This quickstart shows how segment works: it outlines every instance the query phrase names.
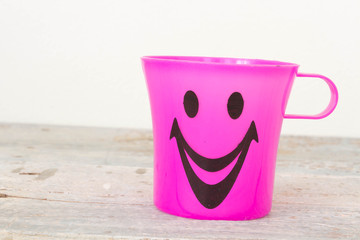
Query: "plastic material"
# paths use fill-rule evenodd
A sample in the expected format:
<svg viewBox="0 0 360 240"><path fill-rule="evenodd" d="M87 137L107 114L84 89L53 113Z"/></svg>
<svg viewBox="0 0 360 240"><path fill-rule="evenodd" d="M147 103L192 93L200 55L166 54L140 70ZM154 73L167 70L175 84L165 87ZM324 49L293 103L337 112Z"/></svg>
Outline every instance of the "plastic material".
<svg viewBox="0 0 360 240"><path fill-rule="evenodd" d="M278 144L283 118L321 118L331 113L336 106L337 94L335 85L328 79L319 75L297 74L298 64L275 61L228 58L188 57L154 56L152 57L143 57L142 61L150 98L153 124L154 142L154 203L161 211L180 216L201 219L242 220L259 218L268 214L271 208L276 157ZM332 92L331 102L324 112L315 116L283 115L294 79L296 75L305 77L309 76L322 78L328 83Z"/></svg>

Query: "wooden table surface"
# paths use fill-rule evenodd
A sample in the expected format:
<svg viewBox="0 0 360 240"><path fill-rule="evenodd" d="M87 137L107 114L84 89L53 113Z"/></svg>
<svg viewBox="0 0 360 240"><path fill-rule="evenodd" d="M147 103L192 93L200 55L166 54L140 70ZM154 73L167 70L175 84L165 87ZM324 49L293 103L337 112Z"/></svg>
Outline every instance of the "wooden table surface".
<svg viewBox="0 0 360 240"><path fill-rule="evenodd" d="M0 124L0 239L135 239L310 239L360 239L360 139L296 137L285 136L281 138L277 163L273 207L271 212L266 218L250 221L205 221L186 219L166 214L157 210L152 203L152 136L151 131L115 129L8 124Z"/></svg>

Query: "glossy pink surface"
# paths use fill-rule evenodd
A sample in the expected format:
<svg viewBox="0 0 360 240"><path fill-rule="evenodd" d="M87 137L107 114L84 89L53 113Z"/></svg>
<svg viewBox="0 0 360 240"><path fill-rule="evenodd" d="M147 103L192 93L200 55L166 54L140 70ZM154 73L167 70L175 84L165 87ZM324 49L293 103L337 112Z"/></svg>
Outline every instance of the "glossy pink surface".
<svg viewBox="0 0 360 240"><path fill-rule="evenodd" d="M191 57L172 57L158 56L156 57L143 57L142 61L150 99L153 123L154 143L154 203L161 210L171 214L185 217L202 219L243 220L259 218L268 214L271 208L276 157L279 139L284 113L291 88L299 66L295 64L273 61L229 58ZM206 204L201 203L194 191L199 190L191 186L183 163L177 138L171 136L175 118L178 124L179 130L188 145L200 155L210 159L223 157L233 151L242 142L253 121L256 126L258 142L252 139L239 174L232 178L233 182L231 189L224 199L217 206L209 208ZM222 170L212 172L205 170L197 165L185 150L187 160L196 176L207 185L215 185L227 177L237 163L240 153ZM243 100L243 109L240 116L234 119L229 116L228 109L229 97L235 92L241 93ZM195 117L189 117L184 108L184 96L189 91L195 92L198 102L198 110ZM326 110L320 117L330 114L337 104L337 94L335 85L329 80L334 97ZM219 193L211 194L205 190L205 197L218 198ZM286 116L290 118L298 116ZM245 151L243 147L241 152Z"/></svg>

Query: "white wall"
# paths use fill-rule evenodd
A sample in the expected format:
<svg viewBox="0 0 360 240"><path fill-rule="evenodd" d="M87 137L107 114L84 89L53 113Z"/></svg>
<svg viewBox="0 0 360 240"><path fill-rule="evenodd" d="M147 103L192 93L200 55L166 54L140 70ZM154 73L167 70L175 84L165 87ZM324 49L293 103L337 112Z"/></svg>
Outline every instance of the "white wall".
<svg viewBox="0 0 360 240"><path fill-rule="evenodd" d="M332 79L338 87L340 95L339 105L332 116L322 120L284 120L283 134L321 135L360 137L360 109L359 105L360 75L360 0L301 0L296 1L282 0L260 1L225 0L177 1L155 0L107 1L82 0L78 1L38 1L1 0L0 5L0 122L14 122L119 127L151 128L150 108L139 58L143 55L192 55L274 59L301 64L300 72L320 73ZM329 90L320 80L298 79L294 87L287 113L316 113L326 106L329 96Z"/></svg>

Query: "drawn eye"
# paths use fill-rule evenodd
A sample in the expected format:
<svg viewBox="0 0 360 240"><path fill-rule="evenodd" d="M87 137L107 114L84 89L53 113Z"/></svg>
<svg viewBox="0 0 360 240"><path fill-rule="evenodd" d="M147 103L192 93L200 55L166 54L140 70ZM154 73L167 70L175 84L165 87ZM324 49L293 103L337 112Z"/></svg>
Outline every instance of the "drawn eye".
<svg viewBox="0 0 360 240"><path fill-rule="evenodd" d="M198 112L199 104L198 99L195 93L194 92L189 90L189 92L188 90L184 96L183 105L184 103L184 108L186 113L190 118L194 118L197 114Z"/></svg>
<svg viewBox="0 0 360 240"><path fill-rule="evenodd" d="M239 92L235 92L233 93L232 93L228 100L227 107L229 116L233 119L237 119L241 114L243 110L244 105L244 101L242 96Z"/></svg>

